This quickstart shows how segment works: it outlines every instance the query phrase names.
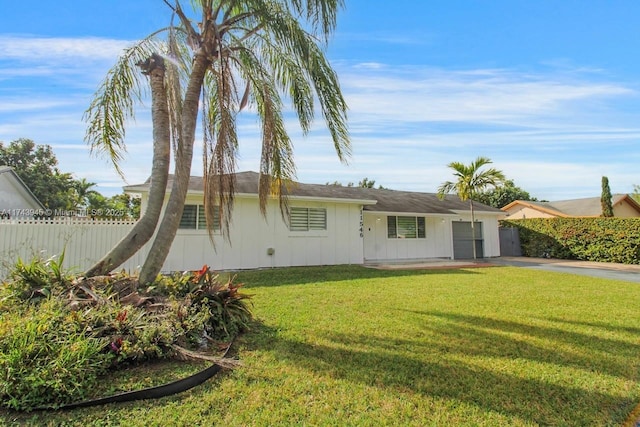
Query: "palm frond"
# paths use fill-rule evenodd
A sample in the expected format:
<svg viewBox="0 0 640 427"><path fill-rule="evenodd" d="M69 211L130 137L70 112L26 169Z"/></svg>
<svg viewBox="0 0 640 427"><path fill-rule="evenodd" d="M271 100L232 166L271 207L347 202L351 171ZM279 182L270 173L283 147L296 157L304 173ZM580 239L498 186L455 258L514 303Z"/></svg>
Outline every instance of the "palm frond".
<svg viewBox="0 0 640 427"><path fill-rule="evenodd" d="M135 118L134 104L141 102L146 91L145 82L142 75L137 68L137 64L143 62L153 53L162 51L162 44L152 37L143 40L126 50L113 68L109 70L106 77L96 92L90 105L83 115L83 120L89 124L84 139L90 146L91 153L100 152L107 155L119 175L124 176L119 165L127 149L124 142L126 120Z"/></svg>

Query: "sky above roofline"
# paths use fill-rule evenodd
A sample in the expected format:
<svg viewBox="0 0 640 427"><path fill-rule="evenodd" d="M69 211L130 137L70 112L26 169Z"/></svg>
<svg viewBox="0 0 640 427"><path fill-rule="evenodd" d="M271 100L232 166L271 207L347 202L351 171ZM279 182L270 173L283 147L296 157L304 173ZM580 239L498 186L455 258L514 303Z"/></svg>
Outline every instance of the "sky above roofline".
<svg viewBox="0 0 640 427"><path fill-rule="evenodd" d="M602 176L608 176L612 193L629 193L640 180L638 173L640 125L637 43L640 38L640 2L628 0L537 1L519 0L420 2L401 0L392 4L379 0L348 0L327 53L339 76L348 105L353 154L347 166L339 162L319 114L313 130L304 138L294 120L289 120L300 182L322 184L329 182L355 183L366 177L387 188L433 193L441 183L454 177L446 166L451 161L469 162L481 155L491 158L507 177L538 199L560 200L599 196ZM62 170L97 183L102 194L118 194L124 185L142 182L149 176L151 127L148 111L142 107L127 132L128 153L123 164L126 182L120 178L104 159L91 155L83 139L86 125L81 119L91 97L123 48L169 22L170 15L162 2L147 0L86 3L72 0L39 4L13 2L5 7L0 18L0 141L7 143L22 137L53 146ZM241 115L239 171L259 169L259 131L250 112ZM201 174L200 147L198 140L193 174Z"/></svg>

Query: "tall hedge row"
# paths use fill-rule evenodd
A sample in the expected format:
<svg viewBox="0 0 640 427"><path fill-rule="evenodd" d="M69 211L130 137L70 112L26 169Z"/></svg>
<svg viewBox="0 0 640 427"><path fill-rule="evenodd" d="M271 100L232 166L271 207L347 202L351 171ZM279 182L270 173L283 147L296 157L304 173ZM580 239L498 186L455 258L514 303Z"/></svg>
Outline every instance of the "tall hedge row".
<svg viewBox="0 0 640 427"><path fill-rule="evenodd" d="M517 220L504 220L500 222L503 227L518 227L523 256L535 257L546 256L562 259L571 259L632 264L640 264L640 218L533 218Z"/></svg>

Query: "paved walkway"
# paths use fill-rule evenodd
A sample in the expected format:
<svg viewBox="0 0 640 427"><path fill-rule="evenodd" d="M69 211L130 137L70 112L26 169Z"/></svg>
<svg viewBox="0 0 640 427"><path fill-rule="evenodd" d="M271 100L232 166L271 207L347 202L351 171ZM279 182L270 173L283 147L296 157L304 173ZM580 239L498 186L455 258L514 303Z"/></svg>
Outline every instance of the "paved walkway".
<svg viewBox="0 0 640 427"><path fill-rule="evenodd" d="M613 279L640 283L640 265L567 260L521 257L499 257L481 259L476 261L470 260L450 260L444 259L430 260L402 263L385 263L369 265L369 267L383 269L439 269L462 268L497 266L510 266L583 275L593 277Z"/></svg>
<svg viewBox="0 0 640 427"><path fill-rule="evenodd" d="M513 266L550 271L569 273L601 278L615 279L619 280L636 282L640 283L640 265L633 265L614 263L551 259L539 258L517 257L501 257L482 260L492 264Z"/></svg>

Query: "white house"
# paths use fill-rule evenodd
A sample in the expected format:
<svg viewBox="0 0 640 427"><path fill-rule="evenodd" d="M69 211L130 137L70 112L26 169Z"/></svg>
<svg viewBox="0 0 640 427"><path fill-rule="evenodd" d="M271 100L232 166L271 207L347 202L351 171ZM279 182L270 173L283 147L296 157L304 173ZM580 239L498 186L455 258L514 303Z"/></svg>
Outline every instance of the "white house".
<svg viewBox="0 0 640 427"><path fill-rule="evenodd" d="M0 166L0 218L32 217L36 214L45 211L44 207L22 180L10 166Z"/></svg>
<svg viewBox="0 0 640 427"><path fill-rule="evenodd" d="M203 178L192 177L180 227L162 271L196 270L205 264L217 270L294 266L399 262L434 259L460 259L472 257L471 218L468 202L463 202L455 195L450 195L441 201L435 194L389 190L296 183L289 190L289 216L283 220L277 200L269 201L266 219L260 214L258 196L259 173L243 172L236 174L236 197L228 241L224 239L218 223L214 224L215 234L213 245L206 230L203 203ZM495 257L500 255L498 227L498 220L506 215L500 210L475 202L477 257ZM143 184L124 187L127 193L140 195L145 209L150 184L148 180ZM167 189L171 189L171 178Z"/></svg>

